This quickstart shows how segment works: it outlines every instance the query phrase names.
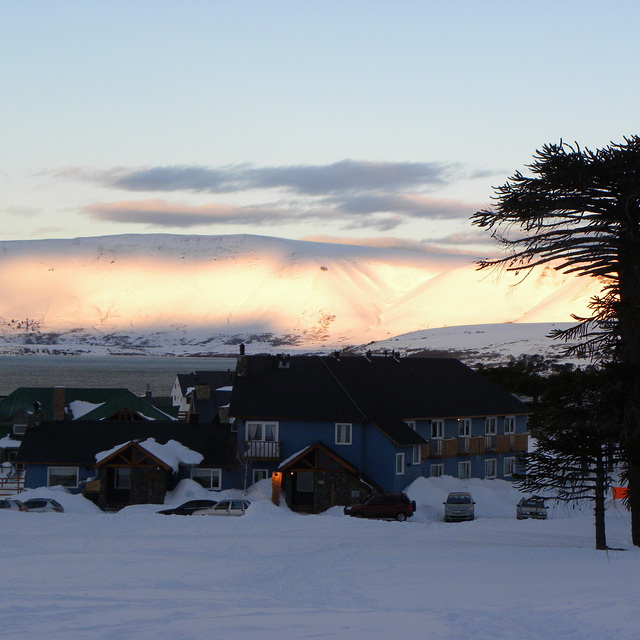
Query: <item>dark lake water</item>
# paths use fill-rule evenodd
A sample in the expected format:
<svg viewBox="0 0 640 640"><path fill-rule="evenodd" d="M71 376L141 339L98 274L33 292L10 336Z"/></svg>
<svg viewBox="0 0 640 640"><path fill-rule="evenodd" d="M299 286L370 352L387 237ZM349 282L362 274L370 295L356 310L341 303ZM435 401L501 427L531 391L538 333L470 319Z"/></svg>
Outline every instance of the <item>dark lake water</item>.
<svg viewBox="0 0 640 640"><path fill-rule="evenodd" d="M169 396L176 374L181 373L188 373L198 370L234 370L236 358L222 358L156 357L150 356L42 356L0 356L0 395L4 396L19 387L51 387L55 386L78 387L125 387L138 394L144 394L149 384L153 396Z"/></svg>

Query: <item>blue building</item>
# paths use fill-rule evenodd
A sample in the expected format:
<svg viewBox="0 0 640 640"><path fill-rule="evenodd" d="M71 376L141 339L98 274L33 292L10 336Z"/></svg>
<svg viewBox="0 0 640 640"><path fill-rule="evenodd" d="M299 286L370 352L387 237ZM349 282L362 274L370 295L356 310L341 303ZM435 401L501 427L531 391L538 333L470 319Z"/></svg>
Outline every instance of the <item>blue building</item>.
<svg viewBox="0 0 640 640"><path fill-rule="evenodd" d="M446 475L462 478L510 478L517 465L517 453L527 451L526 420L531 411L526 404L455 359L343 356L239 356L229 410L237 435L237 444L246 484L272 477L276 501L281 492L293 509L317 512L336 504L347 504L374 491L401 491L416 478Z"/></svg>

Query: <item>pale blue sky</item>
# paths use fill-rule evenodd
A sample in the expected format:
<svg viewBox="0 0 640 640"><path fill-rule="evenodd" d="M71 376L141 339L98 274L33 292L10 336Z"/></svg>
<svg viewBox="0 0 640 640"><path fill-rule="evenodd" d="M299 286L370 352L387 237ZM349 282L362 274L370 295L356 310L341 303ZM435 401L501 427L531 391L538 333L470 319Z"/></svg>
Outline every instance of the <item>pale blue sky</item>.
<svg viewBox="0 0 640 640"><path fill-rule="evenodd" d="M488 250L460 235L472 232L468 216L489 202L493 188L529 161L537 147L563 139L595 148L638 132L640 60L639 2L565 1L522 2L504 1L237 1L4 1L0 3L0 151L0 236L2 240L161 232L209 234L250 233L295 238L363 239L478 251Z"/></svg>

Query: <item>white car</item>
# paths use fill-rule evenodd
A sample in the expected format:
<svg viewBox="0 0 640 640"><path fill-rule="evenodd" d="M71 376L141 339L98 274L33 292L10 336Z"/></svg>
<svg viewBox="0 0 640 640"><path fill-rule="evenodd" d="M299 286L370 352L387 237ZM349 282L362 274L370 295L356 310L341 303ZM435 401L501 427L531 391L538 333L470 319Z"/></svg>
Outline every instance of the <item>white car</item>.
<svg viewBox="0 0 640 640"><path fill-rule="evenodd" d="M251 501L245 500L221 500L211 507L193 511L191 515L204 515L227 516L243 516Z"/></svg>

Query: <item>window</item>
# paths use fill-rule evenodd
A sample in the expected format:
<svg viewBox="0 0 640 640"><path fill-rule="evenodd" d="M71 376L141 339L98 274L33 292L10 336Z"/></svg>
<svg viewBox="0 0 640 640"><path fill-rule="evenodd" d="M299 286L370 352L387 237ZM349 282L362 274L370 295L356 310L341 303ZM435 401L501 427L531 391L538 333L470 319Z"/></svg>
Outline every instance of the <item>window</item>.
<svg viewBox="0 0 640 640"><path fill-rule="evenodd" d="M515 457L509 457L504 459L504 476L511 476L515 471Z"/></svg>
<svg viewBox="0 0 640 640"><path fill-rule="evenodd" d="M252 476L252 480L253 484L254 484L268 478L268 470L266 469L253 469Z"/></svg>
<svg viewBox="0 0 640 640"><path fill-rule="evenodd" d="M458 479L469 479L471 476L471 461L462 461L458 463Z"/></svg>
<svg viewBox="0 0 640 640"><path fill-rule="evenodd" d="M114 489L131 489L131 469L128 467L116 467L114 475Z"/></svg>
<svg viewBox="0 0 640 640"><path fill-rule="evenodd" d="M26 433L27 425L25 424L13 424L13 434L16 435L23 435Z"/></svg>
<svg viewBox="0 0 640 640"><path fill-rule="evenodd" d="M459 437L471 437L471 418L462 418L458 420L459 430Z"/></svg>
<svg viewBox="0 0 640 640"><path fill-rule="evenodd" d="M338 445L348 445L352 444L352 425L349 423L336 423L335 428L335 443Z"/></svg>
<svg viewBox="0 0 640 640"><path fill-rule="evenodd" d="M396 453L396 475L404 475L405 471L405 453Z"/></svg>
<svg viewBox="0 0 640 640"><path fill-rule="evenodd" d="M223 487L221 481L222 471L220 468L193 468L191 471L191 478L206 489L219 490Z"/></svg>
<svg viewBox="0 0 640 640"><path fill-rule="evenodd" d="M496 459L486 459L485 462L485 478L489 479L496 478L497 472L497 463Z"/></svg>
<svg viewBox="0 0 640 640"><path fill-rule="evenodd" d="M516 421L515 416L505 416L504 421L504 434L512 434L516 432Z"/></svg>
<svg viewBox="0 0 640 640"><path fill-rule="evenodd" d="M309 493L313 492L314 488L313 481L314 477L314 473L311 471L298 471L296 474L296 490L299 492L304 492Z"/></svg>
<svg viewBox="0 0 640 640"><path fill-rule="evenodd" d="M252 441L265 441L274 442L278 440L278 422L246 422L246 428L247 440Z"/></svg>
<svg viewBox="0 0 640 640"><path fill-rule="evenodd" d="M444 465L442 464L433 464L431 465L430 466L430 477L441 477L444 473Z"/></svg>
<svg viewBox="0 0 640 640"><path fill-rule="evenodd" d="M413 447L412 464L417 465L421 464L422 460L422 449L421 445L414 445Z"/></svg>
<svg viewBox="0 0 640 640"><path fill-rule="evenodd" d="M485 420L485 435L496 435L497 431L497 417L486 417Z"/></svg>
<svg viewBox="0 0 640 640"><path fill-rule="evenodd" d="M53 486L60 485L66 487L74 488L78 487L78 467L48 467L48 475L47 486Z"/></svg>
<svg viewBox="0 0 640 640"><path fill-rule="evenodd" d="M414 420L405 420L405 422L409 427L415 431L417 428L416 421Z"/></svg>
<svg viewBox="0 0 640 640"><path fill-rule="evenodd" d="M444 430L444 420L431 420L431 438L443 439Z"/></svg>

